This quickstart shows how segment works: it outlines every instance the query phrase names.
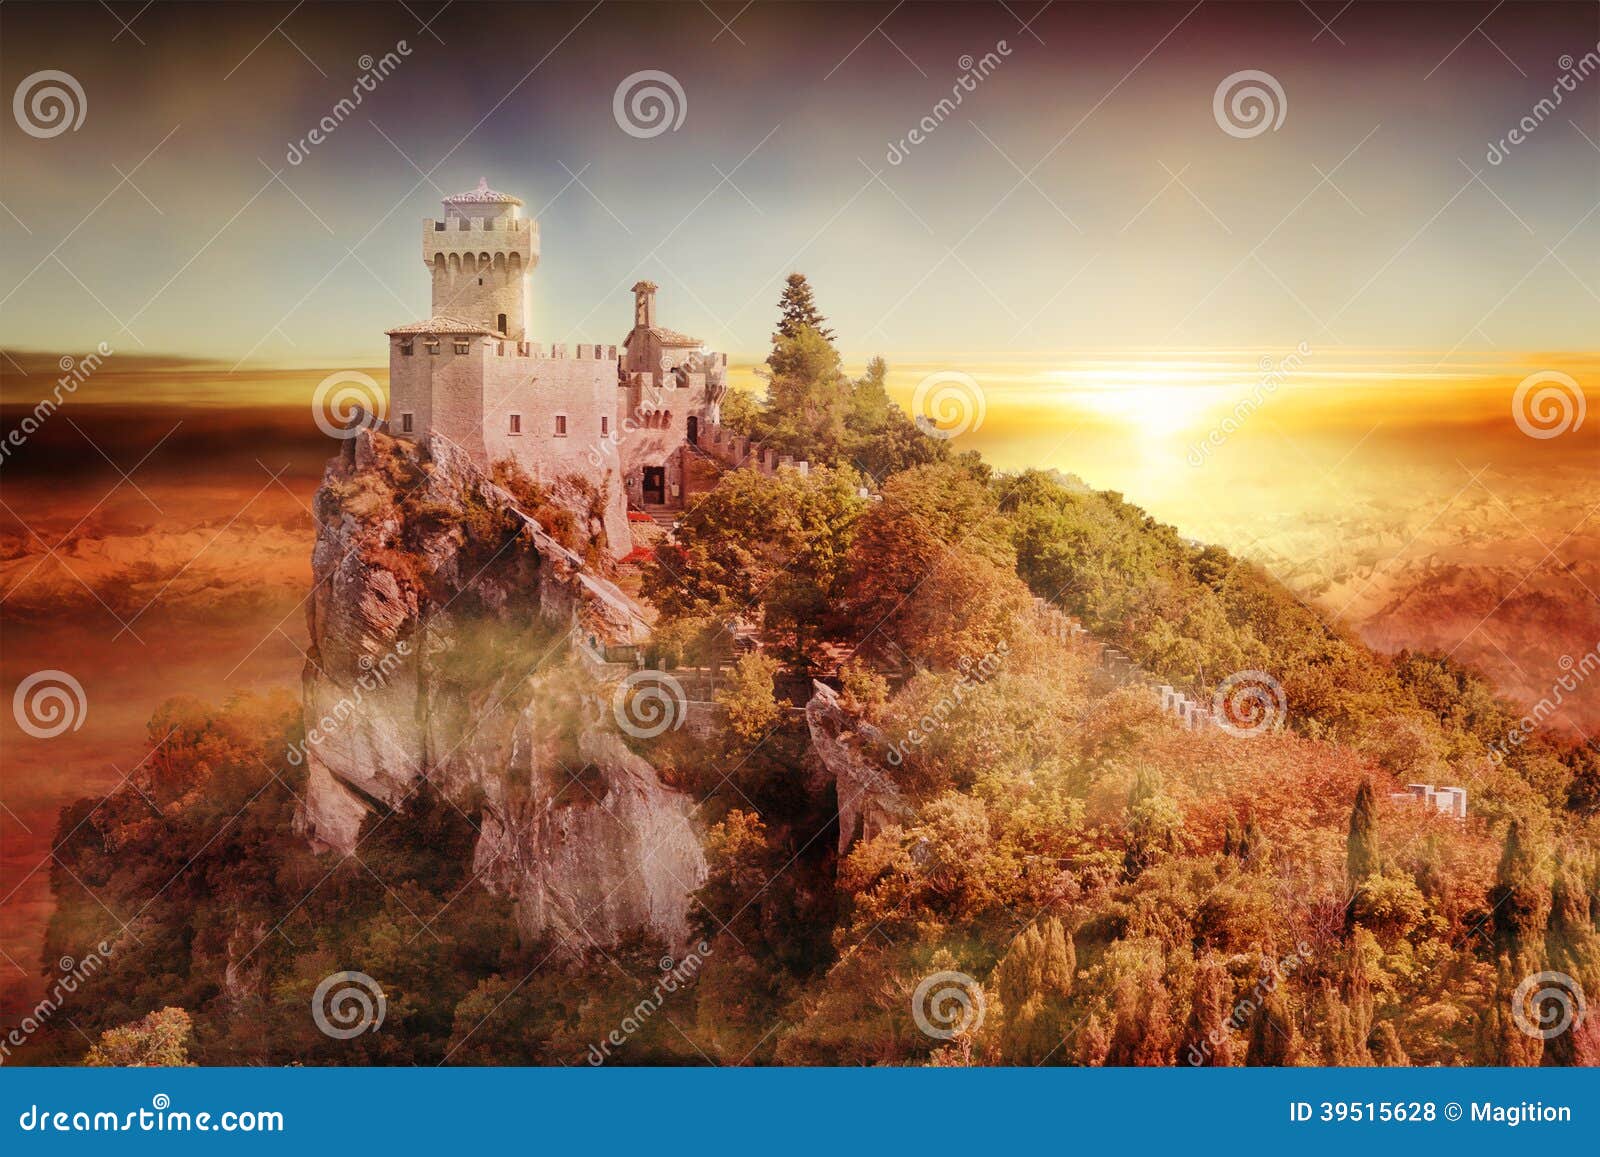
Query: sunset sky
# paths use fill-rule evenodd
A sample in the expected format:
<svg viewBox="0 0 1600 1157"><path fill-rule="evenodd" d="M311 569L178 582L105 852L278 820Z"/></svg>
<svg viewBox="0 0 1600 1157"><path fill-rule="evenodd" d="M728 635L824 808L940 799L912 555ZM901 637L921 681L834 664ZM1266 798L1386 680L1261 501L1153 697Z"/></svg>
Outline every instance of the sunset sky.
<svg viewBox="0 0 1600 1157"><path fill-rule="evenodd" d="M0 348L80 352L103 340L120 352L201 357L229 368L381 364L383 328L427 313L418 223L479 178L523 197L542 225L543 260L533 279L534 331L543 341L618 341L628 322L627 286L641 276L662 284L662 320L742 359L762 356L783 274L807 272L849 358L965 361L1291 347L1307 340L1330 368L1421 349L1425 367L1489 352L1589 349L1600 310L1600 74L1584 80L1497 166L1485 156L1600 39L1600 6L1215 3L741 6L729 0L707 6L389 4L114 7L129 28L102 5L0 6L0 84L8 98L33 71L59 69L80 81L88 106L80 129L38 140L5 115L0 130ZM626 134L613 116L612 95L626 76L648 68L672 73L686 96L682 126L645 140ZM1213 117L1213 96L1223 78L1247 68L1272 74L1285 92L1282 125L1252 138L1230 136ZM405 41L409 55L297 166L285 158L376 58ZM999 64L897 165L886 156L963 75L962 58L998 51Z"/></svg>

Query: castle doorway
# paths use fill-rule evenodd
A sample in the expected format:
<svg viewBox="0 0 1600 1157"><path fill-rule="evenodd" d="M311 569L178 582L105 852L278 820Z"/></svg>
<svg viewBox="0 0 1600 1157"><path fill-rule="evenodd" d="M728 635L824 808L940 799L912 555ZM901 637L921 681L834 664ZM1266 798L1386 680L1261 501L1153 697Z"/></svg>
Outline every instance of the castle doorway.
<svg viewBox="0 0 1600 1157"><path fill-rule="evenodd" d="M644 467L643 472L643 496L645 503L663 504L665 500L665 467Z"/></svg>
<svg viewBox="0 0 1600 1157"><path fill-rule="evenodd" d="M692 415L687 418L687 440L690 445L698 445L698 417Z"/></svg>

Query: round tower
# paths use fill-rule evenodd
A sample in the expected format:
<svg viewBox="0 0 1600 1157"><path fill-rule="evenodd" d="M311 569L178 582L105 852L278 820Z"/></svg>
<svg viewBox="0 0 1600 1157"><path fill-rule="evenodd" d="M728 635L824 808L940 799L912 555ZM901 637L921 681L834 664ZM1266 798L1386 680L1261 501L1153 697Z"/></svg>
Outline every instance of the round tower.
<svg viewBox="0 0 1600 1157"><path fill-rule="evenodd" d="M423 256L432 276L432 315L480 325L517 342L528 340L527 279L539 256L537 223L521 217L522 201L517 197L490 189L482 178L476 189L444 198L444 218L424 220Z"/></svg>

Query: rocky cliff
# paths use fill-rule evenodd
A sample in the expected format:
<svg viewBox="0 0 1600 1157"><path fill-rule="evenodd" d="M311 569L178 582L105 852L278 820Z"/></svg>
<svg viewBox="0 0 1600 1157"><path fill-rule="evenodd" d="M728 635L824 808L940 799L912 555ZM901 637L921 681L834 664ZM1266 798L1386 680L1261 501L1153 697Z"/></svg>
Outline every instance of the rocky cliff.
<svg viewBox="0 0 1600 1157"><path fill-rule="evenodd" d="M815 683L813 695L804 709L812 749L836 790L839 826L839 852L843 856L858 839L871 839L891 825L908 820L913 811L884 762L891 745L880 729L844 710L837 692L822 683Z"/></svg>
<svg viewBox="0 0 1600 1157"><path fill-rule="evenodd" d="M491 479L444 442L420 447L363 429L329 465L316 499L317 537L308 612L311 643L303 678L307 742L290 759L307 765L308 784L297 823L318 848L358 853L364 822L404 822L404 812L379 820L427 785L479 826L474 871L488 886L513 898L524 930L558 937L568 952L644 930L677 947L688 941L689 893L705 879L705 863L686 796L663 785L649 763L625 745L610 714L608 689L595 678L594 648L639 641L637 609L585 563L607 549L573 496L541 491L522 478Z"/></svg>

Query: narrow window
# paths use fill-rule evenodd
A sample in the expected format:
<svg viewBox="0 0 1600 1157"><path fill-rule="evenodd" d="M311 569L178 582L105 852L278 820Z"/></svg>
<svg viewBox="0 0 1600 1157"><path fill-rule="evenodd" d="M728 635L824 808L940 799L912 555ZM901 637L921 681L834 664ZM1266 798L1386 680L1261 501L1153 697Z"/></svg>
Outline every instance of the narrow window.
<svg viewBox="0 0 1600 1157"><path fill-rule="evenodd" d="M521 418L520 414L511 414L509 417L509 433L513 435L520 435L522 431L521 426Z"/></svg>
<svg viewBox="0 0 1600 1157"><path fill-rule="evenodd" d="M498 316L498 326L499 332L504 333L507 331L507 315L501 312Z"/></svg>
<svg viewBox="0 0 1600 1157"><path fill-rule="evenodd" d="M559 437L563 437L567 435L567 415L557 415L555 418L555 435Z"/></svg>
<svg viewBox="0 0 1600 1157"><path fill-rule="evenodd" d="M406 413L402 415L402 432L407 433L413 432L413 413Z"/></svg>
<svg viewBox="0 0 1600 1157"><path fill-rule="evenodd" d="M603 436L609 433L609 418L603 415L600 419L600 431Z"/></svg>

